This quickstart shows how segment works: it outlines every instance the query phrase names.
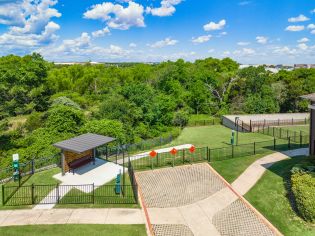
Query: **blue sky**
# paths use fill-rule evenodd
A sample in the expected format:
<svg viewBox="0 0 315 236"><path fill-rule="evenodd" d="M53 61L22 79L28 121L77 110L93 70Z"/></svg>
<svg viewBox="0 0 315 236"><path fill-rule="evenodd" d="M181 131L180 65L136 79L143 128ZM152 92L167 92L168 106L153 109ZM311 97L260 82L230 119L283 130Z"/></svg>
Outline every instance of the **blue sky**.
<svg viewBox="0 0 315 236"><path fill-rule="evenodd" d="M230 57L242 63L259 64L263 63L272 64L315 63L315 1L311 0L161 0L119 0L107 1L85 0L78 1L62 0L0 0L0 55L6 55L11 53L21 55L39 51L47 60L56 61L136 61L151 62L169 60L174 60L181 58L191 61L207 57Z"/></svg>

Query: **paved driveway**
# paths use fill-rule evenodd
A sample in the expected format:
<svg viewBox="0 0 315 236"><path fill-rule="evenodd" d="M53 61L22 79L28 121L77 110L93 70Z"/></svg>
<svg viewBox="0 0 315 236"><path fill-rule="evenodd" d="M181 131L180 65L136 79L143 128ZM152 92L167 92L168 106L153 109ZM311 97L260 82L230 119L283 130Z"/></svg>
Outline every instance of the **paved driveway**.
<svg viewBox="0 0 315 236"><path fill-rule="evenodd" d="M211 236L220 235L229 236L275 235L271 227L268 227L266 221L237 195L224 181L220 176L214 172L207 163L203 163L172 168L167 168L136 173L137 178L144 201L147 207L149 217L156 236L179 235Z"/></svg>

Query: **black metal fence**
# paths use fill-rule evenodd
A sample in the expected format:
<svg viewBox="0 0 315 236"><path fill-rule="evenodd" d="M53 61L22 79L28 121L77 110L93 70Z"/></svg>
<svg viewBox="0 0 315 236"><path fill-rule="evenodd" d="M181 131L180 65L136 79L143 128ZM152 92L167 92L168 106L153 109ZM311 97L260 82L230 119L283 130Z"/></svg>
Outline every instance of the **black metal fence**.
<svg viewBox="0 0 315 236"><path fill-rule="evenodd" d="M258 129L257 132L267 135L282 139L286 139L290 138L292 142L293 141L296 142L300 142L300 139L304 137L302 136L307 136L307 133L301 130L300 131L296 131L285 128L279 127L271 127L267 126L269 127L263 129L263 128Z"/></svg>
<svg viewBox="0 0 315 236"><path fill-rule="evenodd" d="M45 185L41 185L31 184L33 185L17 186L8 186L2 185L2 204L8 206L26 205L43 204L138 204L138 191L135 192L132 185L120 185L118 190L116 185L107 185L97 186L93 184L75 185L61 185L57 184Z"/></svg>
<svg viewBox="0 0 315 236"><path fill-rule="evenodd" d="M220 124L220 120L218 119L211 119L207 120L197 120L189 121L187 124L188 127L201 126L207 126Z"/></svg>
<svg viewBox="0 0 315 236"><path fill-rule="evenodd" d="M249 131L256 131L259 129L264 129L271 126L285 126L300 125L304 125L309 124L309 119L307 118L301 119L297 119L291 118L293 119L285 119L267 120L250 120L250 123L248 124L243 123L245 122L239 121L245 125L244 128L245 128Z"/></svg>
<svg viewBox="0 0 315 236"><path fill-rule="evenodd" d="M283 151L287 150L300 148L307 147L309 140L309 135L303 135L298 138L278 139L275 138L272 140L243 144L235 145L227 145L226 147L218 148L213 149L208 147L196 148L196 150L192 153L187 149L180 150L174 155L168 152L162 153L158 153L155 157L145 156L135 156L130 158L126 165L132 163L133 169L136 170L152 169L164 167L171 167L185 164L201 162L207 161L209 162L220 161L229 159L234 158L241 157L274 151Z"/></svg>

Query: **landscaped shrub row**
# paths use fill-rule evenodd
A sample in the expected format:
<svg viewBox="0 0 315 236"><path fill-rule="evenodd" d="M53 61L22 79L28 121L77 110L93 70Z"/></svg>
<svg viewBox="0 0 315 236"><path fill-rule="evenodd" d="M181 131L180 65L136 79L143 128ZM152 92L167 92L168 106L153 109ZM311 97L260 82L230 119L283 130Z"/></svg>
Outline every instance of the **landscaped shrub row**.
<svg viewBox="0 0 315 236"><path fill-rule="evenodd" d="M292 187L292 191L294 195L296 203L297 208L301 216L306 220L311 222L315 222L315 178L313 174L305 173L296 173L291 176Z"/></svg>

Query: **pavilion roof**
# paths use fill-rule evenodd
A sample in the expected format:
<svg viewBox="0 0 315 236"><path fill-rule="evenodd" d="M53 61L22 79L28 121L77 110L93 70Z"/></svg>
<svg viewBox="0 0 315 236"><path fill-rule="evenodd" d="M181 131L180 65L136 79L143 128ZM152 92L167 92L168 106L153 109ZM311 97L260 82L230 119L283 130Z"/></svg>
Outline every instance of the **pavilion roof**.
<svg viewBox="0 0 315 236"><path fill-rule="evenodd" d="M58 142L52 145L54 146L63 150L64 150L77 153L82 153L82 152L90 150L116 140L115 138L105 136L91 133L87 133L70 139Z"/></svg>

